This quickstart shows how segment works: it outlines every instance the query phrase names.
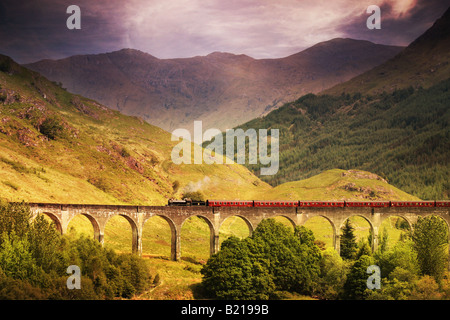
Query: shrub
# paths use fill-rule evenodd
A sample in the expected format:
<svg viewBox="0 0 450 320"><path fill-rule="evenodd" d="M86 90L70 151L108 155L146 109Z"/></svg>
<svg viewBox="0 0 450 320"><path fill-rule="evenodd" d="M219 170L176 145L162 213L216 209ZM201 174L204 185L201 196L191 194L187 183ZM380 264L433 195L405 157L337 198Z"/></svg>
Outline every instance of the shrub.
<svg viewBox="0 0 450 320"><path fill-rule="evenodd" d="M39 129L40 133L44 135L51 140L54 140L60 137L63 137L64 129L64 127L56 117L47 117L42 123L39 127Z"/></svg>
<svg viewBox="0 0 450 320"><path fill-rule="evenodd" d="M113 251L103 248L98 241L82 236L74 240L62 236L57 232L52 223L40 216L31 221L30 208L23 204L0 204L0 299L108 299L116 297L128 298L147 289L151 286L151 277L144 261L136 255L129 255L117 254ZM78 265L81 270L81 290L68 290L66 285L67 277L66 269L70 265Z"/></svg>
<svg viewBox="0 0 450 320"><path fill-rule="evenodd" d="M314 243L314 237L311 231L303 227L296 228L294 233L287 227L271 219L262 221L255 230L252 236L242 240L232 237L224 241L219 252L211 257L201 271L203 278L202 285L208 296L221 299L268 299L279 291L288 291L302 293L311 293L320 271L320 250Z"/></svg>

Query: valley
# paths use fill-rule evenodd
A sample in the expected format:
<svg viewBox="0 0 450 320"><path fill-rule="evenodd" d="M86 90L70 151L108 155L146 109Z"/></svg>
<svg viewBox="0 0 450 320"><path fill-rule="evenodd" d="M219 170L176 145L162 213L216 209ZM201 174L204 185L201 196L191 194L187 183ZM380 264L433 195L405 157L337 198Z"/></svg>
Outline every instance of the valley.
<svg viewBox="0 0 450 320"><path fill-rule="evenodd" d="M247 55L218 52L190 58L161 59L136 49L124 49L107 53L71 56L61 60L44 60L25 65L18 64L10 57L0 54L0 202L38 202L42 203L165 206L169 200L193 195L202 199L246 200L391 201L447 200L450 196L450 130L450 68L450 9L425 32L407 47L381 45L348 38L334 38L287 57L276 59L255 59ZM282 271L278 279L267 276L271 267L285 263L292 270L308 259L294 260L303 254L318 263L312 269L317 281L324 281L338 271L342 276L335 288L323 293L324 282L314 283L317 296L324 299L343 297L345 277L352 277L351 269L359 263L384 263L398 279L406 279L415 285L429 275L419 271L418 255L408 221L397 216L385 219L376 234L381 249L374 255L370 246L374 240L368 220L355 215L348 219L354 227L354 256L343 258L333 247L335 238L345 247L344 232L336 238L329 219L318 216L307 220L301 233L280 240L267 230L280 231L283 236L294 230L287 218L278 215L274 220L282 225L268 225L253 243L247 223L238 216L227 218L220 227L218 241L227 249L225 258L210 259L211 234L208 224L196 215L181 224L181 260L170 262L172 231L167 221L159 215L149 218L142 230L142 257L151 274L152 288L133 296L125 282L118 286L121 295L100 293L116 299L209 299L201 289L202 273L210 261L223 263L222 273L245 270L274 297L282 299L311 299L313 290L291 292L285 289L275 290L275 282L294 273ZM225 129L279 130L279 135L269 137L279 142L279 169L276 175L260 175L262 164L204 163L196 158L210 142L201 140L179 142L170 132L184 127L189 135L192 123L203 120L203 129L216 128L226 134ZM106 222L103 249L83 240L95 238L93 226L86 216L80 215L70 221L66 234L57 237L61 254L59 262L70 258L74 251L64 252L68 243L89 247L98 254L93 261L123 262L124 271L112 263L107 271L101 271L101 262L92 267L92 283L107 290L106 275L131 274L133 261L111 258L113 252L132 258L133 229L125 217L118 214ZM273 247L289 253L272 264L259 253ZM187 161L174 161L174 150L183 144L189 152ZM438 297L446 297L448 283L443 282ZM0 242L3 251L14 247L13 241ZM253 294L254 285L244 279L243 286ZM22 239L24 252L35 244ZM407 294L417 297L419 285ZM449 255L446 241L439 248ZM0 267L0 280L9 281ZM237 267L227 268L227 263L235 260ZM257 264L244 265L257 257ZM237 248L238 259L230 254ZM447 232L436 223L433 228ZM38 233L31 228L32 237ZM223 151L227 147L222 138Z"/></svg>

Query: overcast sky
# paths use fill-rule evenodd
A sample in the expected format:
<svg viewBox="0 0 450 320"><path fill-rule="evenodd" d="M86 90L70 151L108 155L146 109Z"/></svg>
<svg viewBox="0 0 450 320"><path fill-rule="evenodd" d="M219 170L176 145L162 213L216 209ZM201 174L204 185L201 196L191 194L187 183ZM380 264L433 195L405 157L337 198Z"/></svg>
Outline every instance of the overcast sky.
<svg viewBox="0 0 450 320"><path fill-rule="evenodd" d="M0 53L8 55L20 63L27 63L47 58L56 59L78 54L87 54L109 52L126 48L138 49L160 58L181 58L207 54L217 51L245 54L255 58L280 58L299 52L319 42L339 37L369 40L376 43L406 46L432 25L435 20L441 16L450 5L450 0L316 0L312 1L296 0L104 0L0 0ZM366 26L367 15L366 10L369 5L378 5L381 9L381 30L369 30ZM81 30L70 30L65 26L70 14L66 13L67 6L77 4L81 10Z"/></svg>

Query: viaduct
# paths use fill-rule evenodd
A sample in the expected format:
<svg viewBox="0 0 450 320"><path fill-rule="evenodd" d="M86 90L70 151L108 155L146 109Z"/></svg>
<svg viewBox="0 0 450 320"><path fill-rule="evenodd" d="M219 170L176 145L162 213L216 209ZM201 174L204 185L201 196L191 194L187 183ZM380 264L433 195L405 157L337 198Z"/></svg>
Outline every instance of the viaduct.
<svg viewBox="0 0 450 320"><path fill-rule="evenodd" d="M287 218L294 226L301 225L311 218L318 216L323 217L329 221L333 231L333 244L336 251L340 253L340 230L346 220L352 216L361 216L369 223L372 233L372 250L377 249L379 230L384 219L392 216L401 217L406 220L411 230L419 216L435 215L441 217L450 229L450 207L313 207L217 207L195 206L144 206L110 205L61 204L53 203L29 203L32 215L44 214L48 216L54 221L57 228L62 235L66 232L70 221L77 215L85 215L93 225L95 239L103 245L105 225L111 217L118 215L122 216L130 223L132 231L132 249L134 253L142 254L142 232L145 222L153 216L160 216L168 222L171 230L171 259L176 261L181 258L181 247L180 238L182 225L189 217L196 216L201 218L208 224L210 232L210 255L219 251L219 228L228 217L237 216L245 221L249 229L250 235L260 222L264 219L280 216Z"/></svg>

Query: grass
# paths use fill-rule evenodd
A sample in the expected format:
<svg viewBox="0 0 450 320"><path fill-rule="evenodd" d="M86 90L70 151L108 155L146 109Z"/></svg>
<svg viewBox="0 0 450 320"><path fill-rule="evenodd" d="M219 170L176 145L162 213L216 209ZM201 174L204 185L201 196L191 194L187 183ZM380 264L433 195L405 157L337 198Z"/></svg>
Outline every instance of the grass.
<svg viewBox="0 0 450 320"><path fill-rule="evenodd" d="M161 280L160 284L154 289L147 292L136 298L138 299L153 300L190 300L194 299L195 288L201 281L201 276L200 272L201 266L200 264L184 260L177 262L170 261L159 258L147 258L146 262L152 274L158 274Z"/></svg>
<svg viewBox="0 0 450 320"><path fill-rule="evenodd" d="M408 194L382 180L377 176L368 172L360 170L351 170L331 169L323 172L310 178L298 181L284 183L269 190L261 192L258 197L264 200L269 199L316 200L393 200L418 200L418 198ZM353 189L347 187L351 185ZM359 191L358 188L361 190L367 191Z"/></svg>

